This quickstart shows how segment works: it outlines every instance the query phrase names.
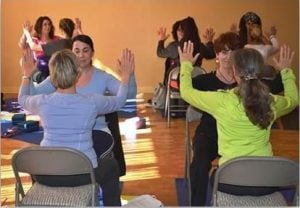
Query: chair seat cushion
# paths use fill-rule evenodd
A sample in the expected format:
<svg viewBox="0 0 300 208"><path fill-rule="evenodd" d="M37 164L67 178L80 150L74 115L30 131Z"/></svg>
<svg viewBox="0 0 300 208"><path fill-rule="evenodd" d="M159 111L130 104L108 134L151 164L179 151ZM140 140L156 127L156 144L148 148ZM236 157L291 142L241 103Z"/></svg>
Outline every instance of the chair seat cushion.
<svg viewBox="0 0 300 208"><path fill-rule="evenodd" d="M254 206L287 206L287 204L284 197L283 196L280 192L275 192L271 194L260 196L241 196L233 195L218 191L218 197L217 202L218 200L218 206Z"/></svg>
<svg viewBox="0 0 300 208"><path fill-rule="evenodd" d="M22 205L31 206L86 206L91 204L92 194L92 185L90 184L81 186L73 187L51 187L40 184L35 182L33 186L29 189L25 196L22 200Z"/></svg>

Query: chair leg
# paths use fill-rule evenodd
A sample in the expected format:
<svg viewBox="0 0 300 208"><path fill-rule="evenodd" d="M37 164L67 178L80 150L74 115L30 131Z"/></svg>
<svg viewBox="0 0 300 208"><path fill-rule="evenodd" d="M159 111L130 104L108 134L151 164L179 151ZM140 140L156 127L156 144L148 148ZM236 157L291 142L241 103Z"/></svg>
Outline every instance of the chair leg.
<svg viewBox="0 0 300 208"><path fill-rule="evenodd" d="M167 113L167 124L169 129L170 127L170 109L171 111L170 107L171 108L170 104L171 106L170 102L171 102L170 98L168 98L168 102Z"/></svg>

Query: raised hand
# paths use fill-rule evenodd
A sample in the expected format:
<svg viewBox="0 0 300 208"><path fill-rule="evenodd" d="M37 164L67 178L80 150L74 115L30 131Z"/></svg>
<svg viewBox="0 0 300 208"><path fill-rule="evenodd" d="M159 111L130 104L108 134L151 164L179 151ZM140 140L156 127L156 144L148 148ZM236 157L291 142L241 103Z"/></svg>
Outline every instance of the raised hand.
<svg viewBox="0 0 300 208"><path fill-rule="evenodd" d="M29 23L31 22L27 20L23 25L23 30L27 30L30 34L32 32L32 28L33 26Z"/></svg>
<svg viewBox="0 0 300 208"><path fill-rule="evenodd" d="M168 34L167 36L166 32L166 28L164 27L160 27L157 33L158 33L159 39L159 40L163 40L164 41L168 38L169 38L170 35Z"/></svg>
<svg viewBox="0 0 300 208"><path fill-rule="evenodd" d="M229 29L231 32L238 33L238 28L236 23L233 23L230 27L230 29Z"/></svg>
<svg viewBox="0 0 300 208"><path fill-rule="evenodd" d="M207 43L208 42L212 42L214 37L215 33L213 29L214 28L208 28L205 30L205 34L204 32L203 36Z"/></svg>
<svg viewBox="0 0 300 208"><path fill-rule="evenodd" d="M274 66L277 70L281 70L286 68L290 68L293 59L294 53L295 55L294 51L291 51L290 47L286 45L284 45L280 47L280 53L278 58L276 59L274 56L273 60L275 64L275 66Z"/></svg>
<svg viewBox="0 0 300 208"><path fill-rule="evenodd" d="M75 29L74 29L72 37L74 37L78 35L83 34L81 24L81 20L79 18L75 18Z"/></svg>
<svg viewBox="0 0 300 208"><path fill-rule="evenodd" d="M178 47L178 51L180 58L180 62L182 63L184 61L188 61L192 62L193 65L195 63L197 59L200 54L198 53L194 56L193 57L193 52L194 48L193 43L190 41L187 42L184 42L184 45L182 50L180 46Z"/></svg>
<svg viewBox="0 0 300 208"><path fill-rule="evenodd" d="M35 64L33 53L31 49L29 48L27 48L23 50L23 52L21 60L21 68L24 76L31 77L36 68L36 62Z"/></svg>
<svg viewBox="0 0 300 208"><path fill-rule="evenodd" d="M275 26L271 26L269 30L268 31L264 31L264 35L265 35L267 39L270 39L271 36L275 36L277 33L277 28Z"/></svg>
<svg viewBox="0 0 300 208"><path fill-rule="evenodd" d="M117 69L123 83L128 83L129 81L130 75L134 73L135 68L135 64L134 55L131 51L131 50L127 48L122 50L122 55L121 59L118 59L117 62Z"/></svg>

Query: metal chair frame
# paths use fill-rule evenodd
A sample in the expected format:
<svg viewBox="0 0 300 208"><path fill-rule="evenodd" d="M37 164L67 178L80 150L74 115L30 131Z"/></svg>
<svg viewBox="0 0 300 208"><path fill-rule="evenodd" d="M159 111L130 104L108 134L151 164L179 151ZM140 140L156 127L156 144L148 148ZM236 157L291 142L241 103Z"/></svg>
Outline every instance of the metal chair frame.
<svg viewBox="0 0 300 208"><path fill-rule="evenodd" d="M14 173L16 179L15 188L15 205L18 206L28 205L21 202L27 197L23 187L21 178L19 173L26 173L32 175L69 175L88 174L90 175L91 183L89 186L91 194L90 206L95 206L97 203L97 196L98 186L95 179L94 170L91 162L88 157L81 152L75 149L64 147L46 147L36 146L32 147L27 147L20 150L13 155L12 161L12 165ZM31 188L37 185L39 185L38 182L34 182ZM47 190L47 186L43 186L43 191ZM47 204L41 204L40 206L47 206ZM70 187L69 191L70 190L75 188L77 187ZM60 188L58 187L48 187L52 189L54 188ZM55 201L55 198L51 199L51 200Z"/></svg>
<svg viewBox="0 0 300 208"><path fill-rule="evenodd" d="M190 171L190 164L192 159L193 153L192 149L193 149L192 145L192 141L190 125L193 122L198 122L200 121L202 116L202 112L192 106L188 106L186 113L186 117L185 134L185 180L187 188L188 202L189 207L191 204L191 190Z"/></svg>
<svg viewBox="0 0 300 208"><path fill-rule="evenodd" d="M218 191L219 183L241 186L248 186L275 187L295 187L296 191L293 202L294 206L298 204L299 196L299 165L295 162L288 159L282 157L270 156L246 156L232 159L220 165L216 172L214 180L213 189L213 206L218 206L221 202L218 200L219 194L223 193ZM258 204L254 206L262 206ZM274 205L269 206L276 206L276 204L272 204Z"/></svg>
<svg viewBox="0 0 300 208"><path fill-rule="evenodd" d="M175 67L175 68L171 70L168 77L167 88L167 92L165 104L165 117L167 117L167 122L168 128L170 128L170 124L171 112L181 112L185 113L188 106L188 104L171 104L171 100L182 100L181 96L179 91L175 90L172 89L170 84L171 84L172 77L179 75L180 67ZM206 70L202 68L198 67L194 67L194 68L192 72L192 77L194 77L198 75L206 73Z"/></svg>

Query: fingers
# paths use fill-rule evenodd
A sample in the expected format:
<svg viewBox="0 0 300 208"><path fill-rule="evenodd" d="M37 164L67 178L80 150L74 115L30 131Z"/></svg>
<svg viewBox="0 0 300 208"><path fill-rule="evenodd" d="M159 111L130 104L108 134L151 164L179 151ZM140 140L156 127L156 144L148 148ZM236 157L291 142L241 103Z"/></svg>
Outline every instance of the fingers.
<svg viewBox="0 0 300 208"><path fill-rule="evenodd" d="M290 47L285 44L282 47L281 45L280 51L279 58L273 58L274 64L275 62L275 67L280 70L284 69L285 68L289 68L291 65L295 52L293 51L291 51Z"/></svg>
<svg viewBox="0 0 300 208"><path fill-rule="evenodd" d="M180 46L178 46L178 49L179 55L183 55L189 53L187 54L192 54L194 49L193 42L189 41L188 42L184 42L183 48L182 50Z"/></svg>
<svg viewBox="0 0 300 208"><path fill-rule="evenodd" d="M188 42L184 42L183 51L183 52L188 54L192 54L193 52L194 46L193 48L193 43L189 40Z"/></svg>
<svg viewBox="0 0 300 208"><path fill-rule="evenodd" d="M119 66L120 70L124 72L129 71L127 72L132 73L135 69L135 62L134 55L130 49L127 48L122 50L122 55L121 60L118 61Z"/></svg>
<svg viewBox="0 0 300 208"><path fill-rule="evenodd" d="M178 46L178 51L180 58L180 62L187 61L193 62L191 63L194 64L197 59L200 54L198 54L194 57L193 58L194 47L193 43L190 41L187 42L184 42L182 49L179 47Z"/></svg>

